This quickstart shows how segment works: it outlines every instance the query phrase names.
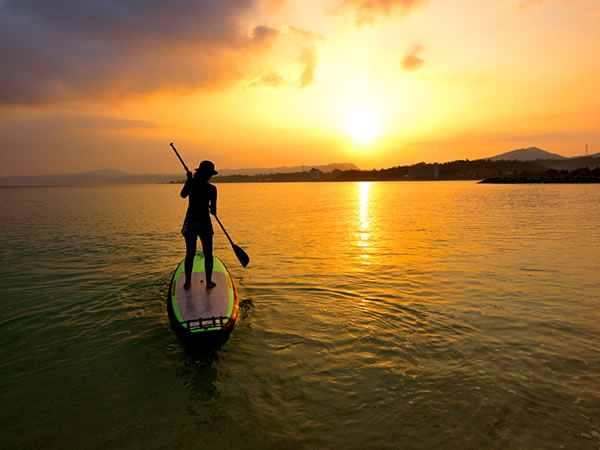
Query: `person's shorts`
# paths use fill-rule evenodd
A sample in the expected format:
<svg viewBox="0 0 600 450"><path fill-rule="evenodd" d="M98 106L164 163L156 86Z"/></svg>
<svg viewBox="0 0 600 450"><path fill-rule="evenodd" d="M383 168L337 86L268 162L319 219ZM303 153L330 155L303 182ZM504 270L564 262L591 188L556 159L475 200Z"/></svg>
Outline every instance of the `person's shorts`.
<svg viewBox="0 0 600 450"><path fill-rule="evenodd" d="M211 222L206 223L194 221L185 220L182 227L181 234L185 236L186 235L191 232L199 236L209 236L214 234Z"/></svg>

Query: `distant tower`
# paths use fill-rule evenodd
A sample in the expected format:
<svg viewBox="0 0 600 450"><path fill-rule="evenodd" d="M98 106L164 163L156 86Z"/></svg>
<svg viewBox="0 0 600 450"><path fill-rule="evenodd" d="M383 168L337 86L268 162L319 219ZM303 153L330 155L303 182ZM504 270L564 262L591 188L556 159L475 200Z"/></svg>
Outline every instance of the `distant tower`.
<svg viewBox="0 0 600 450"><path fill-rule="evenodd" d="M588 156L588 144L586 144L586 148L585 155Z"/></svg>

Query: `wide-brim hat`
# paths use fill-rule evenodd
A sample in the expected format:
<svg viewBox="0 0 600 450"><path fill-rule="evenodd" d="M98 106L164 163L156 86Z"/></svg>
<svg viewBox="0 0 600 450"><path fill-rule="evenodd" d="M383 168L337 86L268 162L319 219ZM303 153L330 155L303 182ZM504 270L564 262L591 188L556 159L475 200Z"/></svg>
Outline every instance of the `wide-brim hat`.
<svg viewBox="0 0 600 450"><path fill-rule="evenodd" d="M195 170L205 174L215 175L219 174L218 173L215 169L214 163L210 161L206 160L201 162L199 166L199 167Z"/></svg>

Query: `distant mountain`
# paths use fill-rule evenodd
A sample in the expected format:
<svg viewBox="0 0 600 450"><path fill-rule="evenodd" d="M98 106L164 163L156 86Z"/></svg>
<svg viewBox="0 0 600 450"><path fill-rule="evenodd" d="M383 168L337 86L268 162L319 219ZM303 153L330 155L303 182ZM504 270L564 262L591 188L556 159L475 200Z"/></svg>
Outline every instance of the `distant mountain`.
<svg viewBox="0 0 600 450"><path fill-rule="evenodd" d="M529 147L531 148L521 149L515 150L485 159L492 161L507 160L527 161L542 160L550 160L548 159L560 160L569 159L560 155L548 152L536 147Z"/></svg>
<svg viewBox="0 0 600 450"><path fill-rule="evenodd" d="M125 176L130 175L120 170L112 169L102 169L100 170L90 171L82 173L79 175L101 176L114 177Z"/></svg>
<svg viewBox="0 0 600 450"><path fill-rule="evenodd" d="M146 184L167 183L172 180L183 178L182 174L130 174L117 170L105 169L103 170L71 174L35 175L29 176L16 176L0 177L0 186L53 186L76 185L96 185L119 184Z"/></svg>
<svg viewBox="0 0 600 450"><path fill-rule="evenodd" d="M14 176L0 177L0 186L47 186L70 185L95 185L118 184L148 184L167 183L186 179L183 171L176 174L130 174L116 169L103 169L94 171L72 174L39 175L27 176ZM320 166L305 166L251 169L219 169L219 174L223 176L237 174L249 175L260 174L290 173L306 171L310 171L313 167L327 173L336 170L344 170L359 169L352 163L334 163ZM217 176L214 181L219 181Z"/></svg>
<svg viewBox="0 0 600 450"><path fill-rule="evenodd" d="M585 155L573 157L570 159L583 158L600 158L600 151L599 153L595 153L590 155Z"/></svg>
<svg viewBox="0 0 600 450"><path fill-rule="evenodd" d="M357 166L351 163L332 163L325 165L311 165L269 168L255 168L233 169L218 169L220 175L224 176L235 175L253 175L264 174L287 173L294 173L306 171L310 171L314 167L322 172L329 173L338 170L344 171L347 170L360 170Z"/></svg>

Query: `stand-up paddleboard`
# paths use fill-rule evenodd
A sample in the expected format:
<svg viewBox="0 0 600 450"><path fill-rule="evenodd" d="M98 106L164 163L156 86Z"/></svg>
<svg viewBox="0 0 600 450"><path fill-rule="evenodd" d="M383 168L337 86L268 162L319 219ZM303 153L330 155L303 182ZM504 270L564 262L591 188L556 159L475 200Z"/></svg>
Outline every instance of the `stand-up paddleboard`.
<svg viewBox="0 0 600 450"><path fill-rule="evenodd" d="M227 336L238 318L239 303L237 291L229 272L220 259L214 255L214 266L211 280L217 284L214 288L206 289L205 268L204 254L200 251L195 254L190 290L184 289L185 277L184 267L185 259L180 262L173 275L168 294L168 312L173 327L178 335L187 338L215 338Z"/></svg>

